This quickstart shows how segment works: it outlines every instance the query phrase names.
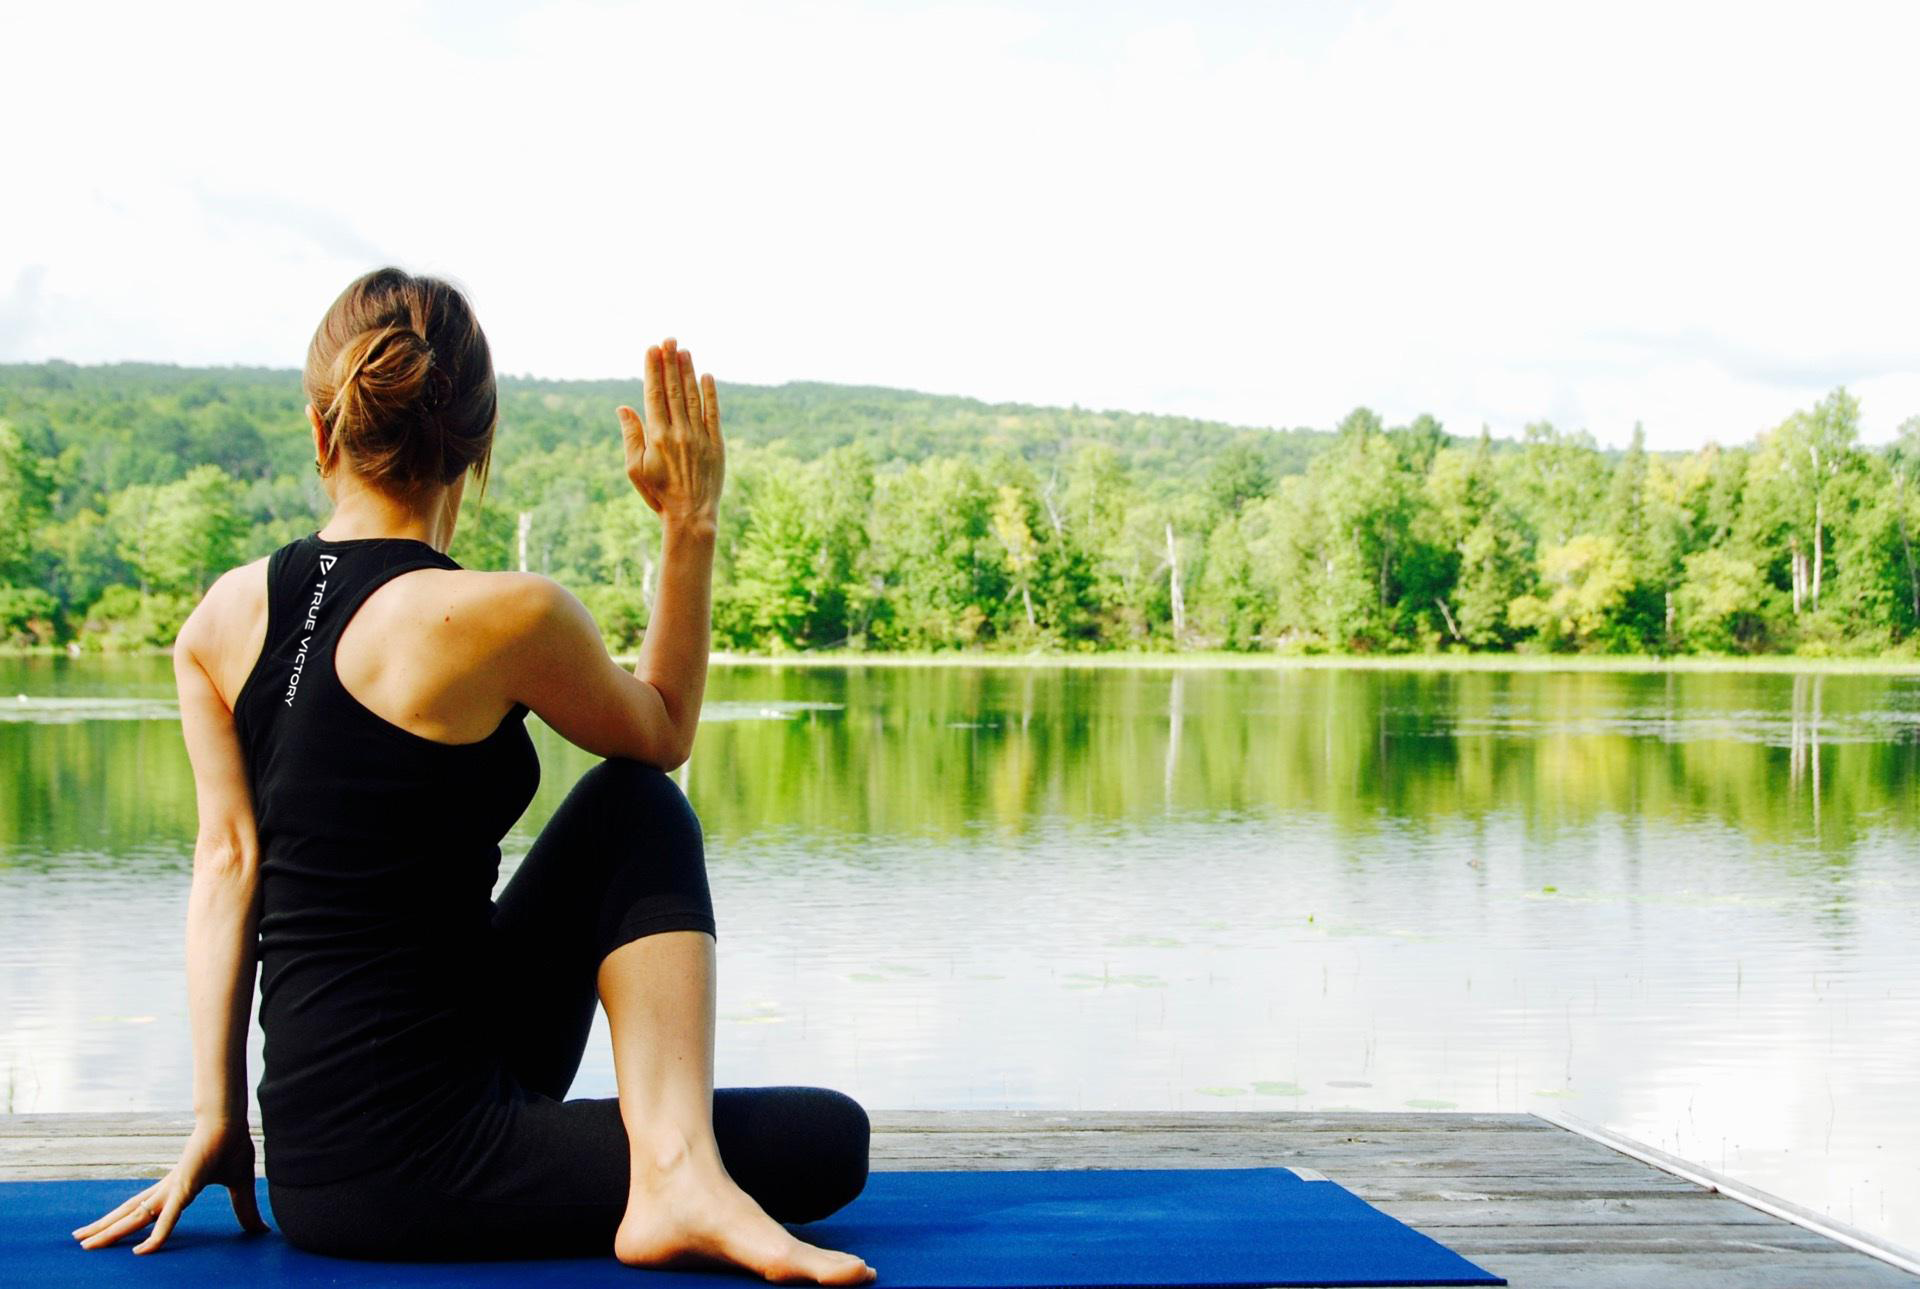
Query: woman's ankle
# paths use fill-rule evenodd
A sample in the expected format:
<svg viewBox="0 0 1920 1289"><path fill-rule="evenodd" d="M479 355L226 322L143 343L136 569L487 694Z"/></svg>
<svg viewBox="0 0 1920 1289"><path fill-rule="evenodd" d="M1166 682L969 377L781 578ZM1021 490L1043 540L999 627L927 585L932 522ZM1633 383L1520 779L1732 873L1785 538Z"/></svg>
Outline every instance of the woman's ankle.
<svg viewBox="0 0 1920 1289"><path fill-rule="evenodd" d="M631 1169L634 1178L660 1176L679 1172L690 1166L719 1163L718 1150L710 1129L690 1129L679 1123L661 1122L629 1134Z"/></svg>

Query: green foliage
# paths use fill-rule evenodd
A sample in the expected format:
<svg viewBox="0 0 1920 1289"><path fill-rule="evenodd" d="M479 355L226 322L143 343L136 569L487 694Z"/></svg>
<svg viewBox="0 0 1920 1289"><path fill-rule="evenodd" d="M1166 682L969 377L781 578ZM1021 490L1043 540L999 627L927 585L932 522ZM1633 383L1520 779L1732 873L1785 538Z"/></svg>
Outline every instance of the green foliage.
<svg viewBox="0 0 1920 1289"><path fill-rule="evenodd" d="M1749 647L1758 641L1764 589L1761 573L1752 562L1734 557L1725 551L1709 549L1686 557L1684 576L1674 595L1679 627L1688 645L1693 649L1720 653Z"/></svg>
<svg viewBox="0 0 1920 1289"><path fill-rule="evenodd" d="M132 567L144 587L167 592L198 592L235 561L244 528L238 511L238 484L217 465L195 466L185 477L163 485L134 484L114 495L108 518L119 538L118 554Z"/></svg>
<svg viewBox="0 0 1920 1289"><path fill-rule="evenodd" d="M53 482L45 465L10 425L0 419L0 584L29 574L35 533L49 513Z"/></svg>
<svg viewBox="0 0 1920 1289"><path fill-rule="evenodd" d="M579 589L579 595L600 628L610 648L617 650L637 650L643 636L649 608L645 592L639 585L622 585L594 585Z"/></svg>
<svg viewBox="0 0 1920 1289"><path fill-rule="evenodd" d="M1534 649L1598 652L1914 651L1920 633L1920 417L1883 451L1859 445L1859 402L1839 389L1743 447L1649 453L1638 429L1626 450L1603 452L1588 434L1533 423L1517 443L1452 436L1429 416L1398 426L1361 407L1331 430L1256 430L1177 418L1001 404L893 390L804 383L721 388L730 452L714 581L714 643L742 651L1012 649L1412 651ZM317 528L328 506L311 464L298 374L281 370L0 364L0 631L10 643L115 648L165 644L216 574ZM634 648L644 634L660 557L660 525L624 478L614 405L641 401L637 382L560 382L505 378L491 483L484 498L470 488L451 554L470 569L528 568L578 592L615 648Z"/></svg>
<svg viewBox="0 0 1920 1289"><path fill-rule="evenodd" d="M84 628L87 645L108 650L150 647L170 644L194 606L195 597L170 592L144 593L130 586L116 585L107 588L85 613Z"/></svg>
<svg viewBox="0 0 1920 1289"><path fill-rule="evenodd" d="M1591 642L1612 623L1631 584L1630 561L1614 537L1583 534L1542 552L1538 561L1544 599L1537 594L1522 595L1509 604L1509 620L1520 629L1534 629L1548 648L1574 647Z"/></svg>
<svg viewBox="0 0 1920 1289"><path fill-rule="evenodd" d="M50 642L53 638L57 603L52 595L40 588L0 585L0 643L30 645Z"/></svg>

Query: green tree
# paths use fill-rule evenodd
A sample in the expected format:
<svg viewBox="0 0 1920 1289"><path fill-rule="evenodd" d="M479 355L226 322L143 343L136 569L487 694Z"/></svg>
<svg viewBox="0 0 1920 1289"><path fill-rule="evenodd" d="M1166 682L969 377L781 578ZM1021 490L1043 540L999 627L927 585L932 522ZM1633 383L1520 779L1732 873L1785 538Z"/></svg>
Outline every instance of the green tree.
<svg viewBox="0 0 1920 1289"><path fill-rule="evenodd" d="M0 420L0 584L25 580L30 577L36 530L50 514L54 482L50 472L10 425Z"/></svg>
<svg viewBox="0 0 1920 1289"><path fill-rule="evenodd" d="M1294 501L1293 530L1298 557L1305 569L1301 618L1329 647L1379 648L1395 636L1398 562L1410 552L1418 482L1397 444L1384 432L1375 413L1359 407L1343 421L1334 446L1310 466L1305 486L1284 493Z"/></svg>
<svg viewBox="0 0 1920 1289"><path fill-rule="evenodd" d="M1853 463L1858 432L1858 402L1844 388L1835 390L1809 411L1796 411L1764 439L1752 465L1760 480L1754 517L1766 546L1784 547L1794 615L1819 610L1826 577L1831 522L1838 517L1833 511L1839 479Z"/></svg>
<svg viewBox="0 0 1920 1289"><path fill-rule="evenodd" d="M1590 434L1584 431L1564 433L1545 420L1525 426L1520 451L1505 458L1501 491L1527 525L1539 547L1565 545L1582 526L1589 524L1603 500L1607 481L1604 463Z"/></svg>
<svg viewBox="0 0 1920 1289"><path fill-rule="evenodd" d="M133 485L116 496L109 518L119 537L119 555L132 566L141 582L141 590L199 595L217 574L237 563L238 543L245 526L238 510L238 483L216 465L202 465L190 470L184 478L162 485Z"/></svg>
<svg viewBox="0 0 1920 1289"><path fill-rule="evenodd" d="M1515 625L1536 630L1544 643L1554 648L1579 647L1601 633L1631 587L1631 565L1614 538L1605 535L1583 534L1541 552L1538 562L1545 599L1534 593L1520 596L1509 607L1509 617Z"/></svg>
<svg viewBox="0 0 1920 1289"><path fill-rule="evenodd" d="M1518 632L1508 620L1508 606L1531 586L1533 572L1524 523L1500 494L1491 438L1484 428L1471 449L1448 448L1435 455L1426 479L1416 532L1434 565L1427 587L1446 639L1475 649L1507 646Z"/></svg>
<svg viewBox="0 0 1920 1289"><path fill-rule="evenodd" d="M1697 650L1728 651L1757 639L1763 583L1761 572L1751 561L1739 559L1719 550L1706 550L1685 557L1684 577L1674 593L1678 628L1688 644Z"/></svg>
<svg viewBox="0 0 1920 1289"><path fill-rule="evenodd" d="M1024 608L1026 629L1030 634L1038 629L1031 590L1040 545L1030 529L1028 515L1029 503L1021 489L1011 483L998 486L990 517L993 533L1000 546L1008 575L1008 594L1019 593Z"/></svg>
<svg viewBox="0 0 1920 1289"><path fill-rule="evenodd" d="M1252 442L1245 438L1236 440L1215 456L1209 468L1206 484L1210 498L1217 509L1225 515L1233 514L1249 501L1270 495L1275 480L1271 460Z"/></svg>

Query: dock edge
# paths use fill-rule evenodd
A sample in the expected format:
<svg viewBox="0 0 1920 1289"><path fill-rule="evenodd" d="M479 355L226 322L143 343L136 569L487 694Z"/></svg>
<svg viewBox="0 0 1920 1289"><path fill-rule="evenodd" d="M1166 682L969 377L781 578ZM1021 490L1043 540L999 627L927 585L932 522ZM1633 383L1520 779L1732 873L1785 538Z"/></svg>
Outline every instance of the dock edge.
<svg viewBox="0 0 1920 1289"><path fill-rule="evenodd" d="M1538 1110L1529 1112L1536 1118L1595 1141L1611 1149L1845 1245L1909 1273L1920 1275L1920 1253L1812 1210L1637 1141L1599 1124L1563 1113Z"/></svg>

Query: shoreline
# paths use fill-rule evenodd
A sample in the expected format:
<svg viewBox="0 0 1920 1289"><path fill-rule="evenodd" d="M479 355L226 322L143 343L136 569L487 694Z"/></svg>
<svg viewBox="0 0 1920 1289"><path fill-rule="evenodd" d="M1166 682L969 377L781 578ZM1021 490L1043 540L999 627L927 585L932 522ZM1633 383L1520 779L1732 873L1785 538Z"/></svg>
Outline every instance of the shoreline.
<svg viewBox="0 0 1920 1289"><path fill-rule="evenodd" d="M1806 657L1795 655L1725 656L1721 655L1451 654L1282 654L1217 651L1163 652L1126 651L1025 653L949 651L907 652L821 651L767 654L712 650L708 665L787 667L947 667L1261 670L1284 671L1333 670L1444 672L1697 673L1920 675L1920 657ZM170 649L158 648L73 654L55 647L0 648L0 658L125 658L170 656ZM629 668L637 664L637 652L614 652L613 661Z"/></svg>
<svg viewBox="0 0 1920 1289"><path fill-rule="evenodd" d="M819 652L773 655L711 651L708 664L751 666L848 666L1173 669L1293 670L1448 671L1474 672L1785 673L1920 675L1920 659L1884 658L1817 658L1788 655L1761 655L1750 658L1692 656L1475 654L1337 655L1285 655L1195 651L1190 653L889 653ZM629 667L637 663L637 654L615 655L615 660Z"/></svg>

